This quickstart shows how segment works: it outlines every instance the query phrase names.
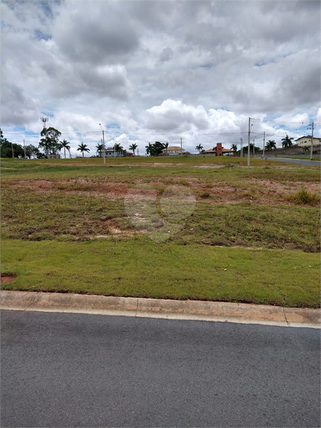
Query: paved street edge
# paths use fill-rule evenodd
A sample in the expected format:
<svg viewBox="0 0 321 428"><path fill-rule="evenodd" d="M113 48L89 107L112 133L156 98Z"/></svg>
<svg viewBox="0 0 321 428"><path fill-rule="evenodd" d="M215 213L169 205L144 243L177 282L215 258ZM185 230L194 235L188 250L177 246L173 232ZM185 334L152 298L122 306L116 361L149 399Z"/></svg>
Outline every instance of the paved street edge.
<svg viewBox="0 0 321 428"><path fill-rule="evenodd" d="M82 313L92 314L163 318L172 319L187 319L256 324L276 325L300 327L320 328L321 316L320 309L296 308L288 308L275 306L204 301L138 298L72 294L67 293L31 292L0 290L0 307L4 310L38 311L55 312Z"/></svg>

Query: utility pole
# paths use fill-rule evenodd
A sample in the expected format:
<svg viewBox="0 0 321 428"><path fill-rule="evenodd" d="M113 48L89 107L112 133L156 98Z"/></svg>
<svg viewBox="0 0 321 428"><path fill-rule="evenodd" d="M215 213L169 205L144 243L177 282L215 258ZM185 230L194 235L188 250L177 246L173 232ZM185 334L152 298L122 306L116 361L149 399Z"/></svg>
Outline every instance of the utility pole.
<svg viewBox="0 0 321 428"><path fill-rule="evenodd" d="M12 156L12 158L14 158L14 154L13 143L11 142Z"/></svg>
<svg viewBox="0 0 321 428"><path fill-rule="evenodd" d="M263 137L263 158L265 155L265 132L264 130Z"/></svg>
<svg viewBox="0 0 321 428"><path fill-rule="evenodd" d="M182 154L182 136L181 138L181 156Z"/></svg>
<svg viewBox="0 0 321 428"><path fill-rule="evenodd" d="M313 135L314 127L314 123L312 120L311 129L312 129L311 136L311 141L310 156L310 160L314 159L313 158Z"/></svg>
<svg viewBox="0 0 321 428"><path fill-rule="evenodd" d="M249 168L250 164L250 135L251 123L251 119L249 116L248 132L248 154L247 165Z"/></svg>
<svg viewBox="0 0 321 428"><path fill-rule="evenodd" d="M104 130L102 130L102 134L103 138L102 139L103 149L103 153L104 165L106 162L105 153L105 149L104 134Z"/></svg>
<svg viewBox="0 0 321 428"><path fill-rule="evenodd" d="M241 144L241 148L240 157L243 158L243 138L240 138Z"/></svg>
<svg viewBox="0 0 321 428"><path fill-rule="evenodd" d="M104 164L106 163L105 154L105 149L104 134L104 129L103 131L101 123L98 124L100 125L102 132L102 140L103 150L103 154Z"/></svg>
<svg viewBox="0 0 321 428"><path fill-rule="evenodd" d="M253 139L253 158L255 154L255 139Z"/></svg>
<svg viewBox="0 0 321 428"><path fill-rule="evenodd" d="M24 159L26 159L26 150L25 143L25 139L23 139L24 151Z"/></svg>

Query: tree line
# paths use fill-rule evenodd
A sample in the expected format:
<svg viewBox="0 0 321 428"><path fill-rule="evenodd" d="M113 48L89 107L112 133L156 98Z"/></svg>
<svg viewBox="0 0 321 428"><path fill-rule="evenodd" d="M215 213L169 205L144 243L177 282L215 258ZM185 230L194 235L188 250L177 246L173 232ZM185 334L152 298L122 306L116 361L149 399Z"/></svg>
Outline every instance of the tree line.
<svg viewBox="0 0 321 428"><path fill-rule="evenodd" d="M61 132L53 127L44 127L40 133L40 139L38 147L30 144L23 147L22 145L8 141L3 135L1 128L0 129L0 156L3 158L36 158L40 159L45 158L51 158L60 157L60 153L63 149L64 157L66 159L68 151L70 157L71 157L70 148L71 150L70 142L64 139L60 141ZM78 146L77 151L81 151L83 158L85 153L90 151L89 147L82 142ZM102 156L104 147L103 144L97 144L96 149L97 149L96 153L98 156ZM123 147L119 144L114 144L114 150L118 153L124 152ZM129 147L134 153L137 148L137 144L134 143Z"/></svg>
<svg viewBox="0 0 321 428"><path fill-rule="evenodd" d="M44 158L60 157L60 153L63 149L65 159L68 151L71 158L70 147L70 143L64 139L60 142L61 132L53 127L44 127L40 133L40 140L37 148L31 144L23 147L19 144L13 143L4 138L1 128L0 129L0 153L1 157L12 158L10 157L21 158L25 157L30 158L35 157L39 159ZM168 148L168 143L162 143L158 141L154 143L149 143L146 147L146 154L150 156L159 156L164 150ZM286 148L292 146L293 137L290 138L287 134L282 140L282 147ZM89 146L81 142L78 146L77 151L80 151L84 157L85 152L90 152ZM126 150L118 143L115 143L113 147L116 154L125 154ZM102 157L104 153L104 144L98 143L96 147L96 155ZM276 142L270 139L265 146L265 150L271 150L276 149ZM128 147L134 154L138 146L135 142ZM200 154L205 152L202 145L198 144L195 148ZM261 150L250 143L250 151L256 151ZM232 144L231 148L235 153L239 152L236 144ZM247 154L247 146L244 146L242 151Z"/></svg>
<svg viewBox="0 0 321 428"><path fill-rule="evenodd" d="M289 137L287 133L286 135L281 141L283 149L284 148L291 147L293 144L292 139L293 141L293 137ZM265 146L265 150L269 151L270 150L276 149L276 144L275 140L268 140ZM204 153L205 151L202 145L198 144L195 148L199 153L200 154ZM250 143L250 151L257 151L262 150L258 147L256 147L253 143ZM237 149L237 145L232 143L231 147L231 151L232 150L236 153L241 151ZM247 154L248 146L244 146L243 148L243 152Z"/></svg>

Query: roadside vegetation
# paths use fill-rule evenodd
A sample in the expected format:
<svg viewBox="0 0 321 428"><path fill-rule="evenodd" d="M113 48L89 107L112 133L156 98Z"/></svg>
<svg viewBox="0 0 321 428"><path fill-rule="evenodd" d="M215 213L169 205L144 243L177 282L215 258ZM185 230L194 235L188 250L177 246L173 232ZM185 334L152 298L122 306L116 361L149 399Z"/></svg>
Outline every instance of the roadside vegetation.
<svg viewBox="0 0 321 428"><path fill-rule="evenodd" d="M200 299L279 304L287 306L301 306L318 307L320 303L318 262L320 247L319 225L320 197L320 169L253 159L251 168L246 168L246 158L214 158L203 155L190 157L107 158L105 166L100 158L27 160L13 159L1 160L2 214L2 273L17 274L15 282L2 284L2 288L90 293L111 295ZM170 192L177 196L186 192L193 196L193 210L181 219L175 211L176 202ZM140 223L135 222L129 214L126 196L133 190L138 194L134 204ZM157 232L162 238L158 241L154 237Z"/></svg>

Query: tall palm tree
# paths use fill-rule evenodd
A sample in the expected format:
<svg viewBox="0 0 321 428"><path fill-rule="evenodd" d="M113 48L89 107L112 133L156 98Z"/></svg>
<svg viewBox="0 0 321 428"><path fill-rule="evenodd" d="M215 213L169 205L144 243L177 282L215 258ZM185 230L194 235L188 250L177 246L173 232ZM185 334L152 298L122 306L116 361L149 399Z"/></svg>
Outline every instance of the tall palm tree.
<svg viewBox="0 0 321 428"><path fill-rule="evenodd" d="M61 148L65 149L64 150L64 158L66 158L66 150L70 151L70 145L68 141L64 139L61 143Z"/></svg>
<svg viewBox="0 0 321 428"><path fill-rule="evenodd" d="M231 150L233 150L236 154L237 150L237 145L236 144L232 144L231 146Z"/></svg>
<svg viewBox="0 0 321 428"><path fill-rule="evenodd" d="M149 142L147 146L145 146L146 150L146 154L151 156L152 154L153 149L153 145Z"/></svg>
<svg viewBox="0 0 321 428"><path fill-rule="evenodd" d="M104 149L104 144L102 143L98 143L96 147L97 150L96 151L97 154L100 158L102 155L102 153Z"/></svg>
<svg viewBox="0 0 321 428"><path fill-rule="evenodd" d="M287 133L286 136L281 140L282 142L282 146L286 149L288 147L290 147L294 144L292 143L293 137L290 138Z"/></svg>
<svg viewBox="0 0 321 428"><path fill-rule="evenodd" d="M129 150L132 150L135 157L135 150L137 149L138 145L135 143L134 143L129 146Z"/></svg>
<svg viewBox="0 0 321 428"><path fill-rule="evenodd" d="M84 152L89 152L90 150L87 146L86 144L82 143L78 145L77 151L80 151L81 152L83 157L84 157Z"/></svg>
<svg viewBox="0 0 321 428"><path fill-rule="evenodd" d="M197 148L195 149L199 151L199 155L203 150L203 146L200 144L199 144L194 148Z"/></svg>
<svg viewBox="0 0 321 428"><path fill-rule="evenodd" d="M122 153L124 150L122 146L118 143L115 143L114 145L114 149L116 153L116 156L118 153Z"/></svg>
<svg viewBox="0 0 321 428"><path fill-rule="evenodd" d="M266 145L265 148L267 150L277 149L276 148L276 142L273 140L269 140Z"/></svg>

